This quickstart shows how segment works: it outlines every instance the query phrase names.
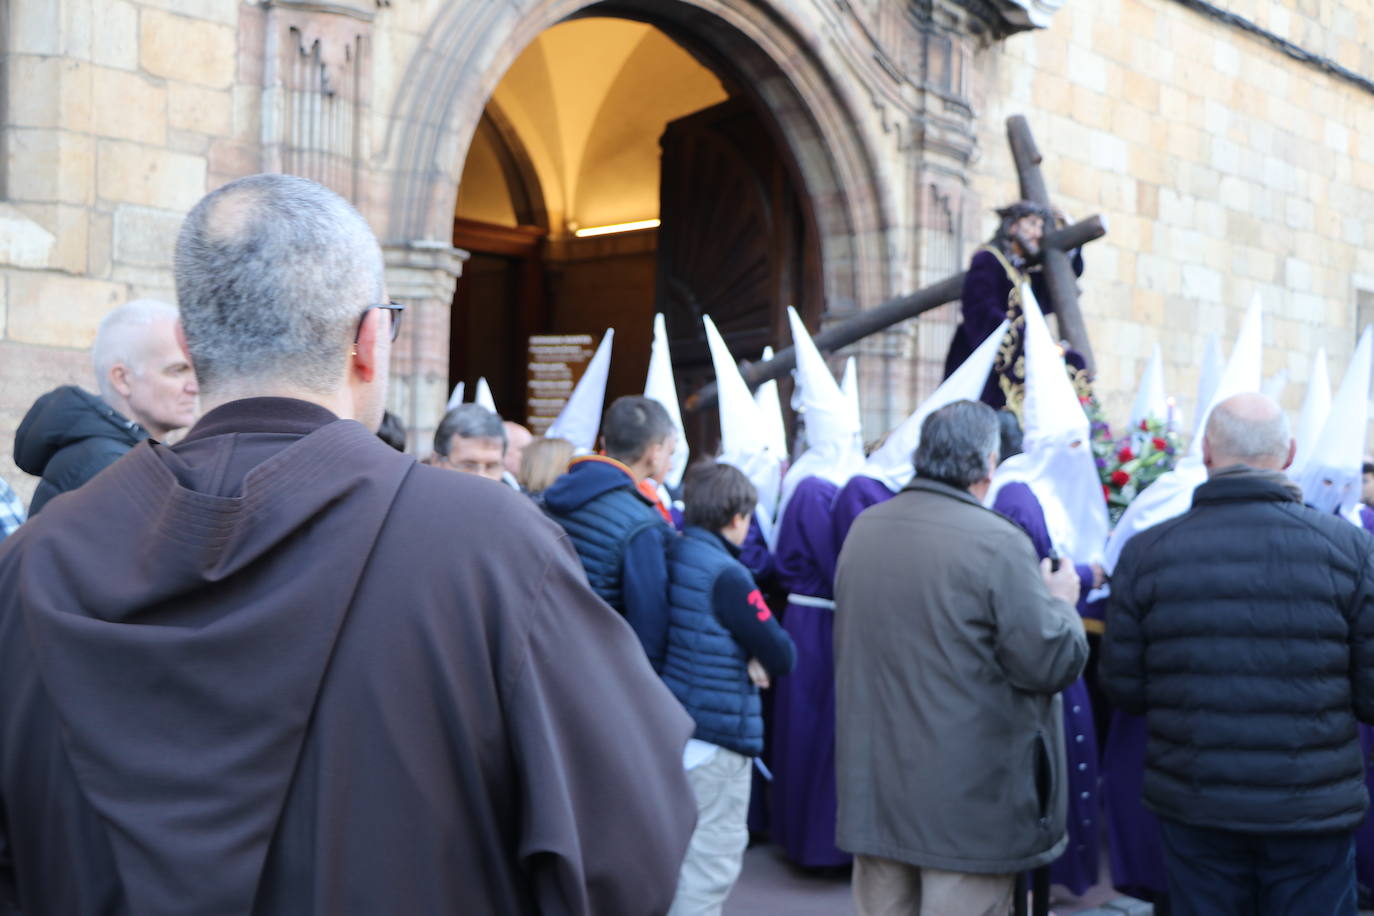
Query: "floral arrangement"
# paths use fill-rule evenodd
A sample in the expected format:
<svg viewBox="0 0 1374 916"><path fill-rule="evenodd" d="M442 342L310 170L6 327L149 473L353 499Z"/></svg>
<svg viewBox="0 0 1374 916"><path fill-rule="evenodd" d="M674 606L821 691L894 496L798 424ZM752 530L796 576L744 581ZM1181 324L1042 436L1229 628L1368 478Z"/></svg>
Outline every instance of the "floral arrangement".
<svg viewBox="0 0 1374 916"><path fill-rule="evenodd" d="M1128 505L1159 477L1174 467L1181 447L1179 436L1169 420L1147 419L1118 439L1114 439L1094 397L1084 399L1084 407L1092 424L1092 445L1112 526L1117 523Z"/></svg>

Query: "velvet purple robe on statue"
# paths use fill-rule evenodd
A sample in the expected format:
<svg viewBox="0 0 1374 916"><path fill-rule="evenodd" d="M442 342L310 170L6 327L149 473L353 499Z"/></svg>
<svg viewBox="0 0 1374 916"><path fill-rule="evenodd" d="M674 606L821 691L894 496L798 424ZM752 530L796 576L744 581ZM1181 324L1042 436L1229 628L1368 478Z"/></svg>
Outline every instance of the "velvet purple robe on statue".
<svg viewBox="0 0 1374 916"><path fill-rule="evenodd" d="M946 359L944 377L948 378L1008 316L1008 300L1013 284L1004 267L995 254L985 248L980 248L971 259L961 290L961 324L956 328ZM1031 286L1043 313L1047 315L1054 313L1054 305L1042 270L1030 270L1028 274ZM994 370L987 381L981 400L996 409L1003 407L1007 400L999 382L1004 372ZM1076 275L1081 275L1083 268L1082 252L1076 248L1071 254L1071 263ZM1014 366L1023 352L1022 341L1018 336L1009 363ZM1069 359L1081 367L1082 358L1071 352Z"/></svg>
<svg viewBox="0 0 1374 916"><path fill-rule="evenodd" d="M794 673L779 679L774 687L773 782L771 813L773 836L793 862L804 867L840 866L850 862L850 856L836 847L837 794L835 768L835 706L833 646L833 607L819 607L789 599L782 621L798 652ZM795 597L832 601L835 567L839 551L832 523L831 507L838 492L836 485L819 477L809 477L798 484L779 522L774 557L778 581Z"/></svg>
<svg viewBox="0 0 1374 916"><path fill-rule="evenodd" d="M841 548L853 523L864 510L892 498L895 494L886 484L872 477L861 475L851 478L840 490L833 505L833 523L837 552Z"/></svg>
<svg viewBox="0 0 1374 916"><path fill-rule="evenodd" d="M1069 842L1064 854L1050 866L1052 883L1062 884L1078 896L1098 882L1099 869L1100 802L1098 784L1098 751L1091 703L1086 682L1081 677L1062 692L1069 785L1067 825ZM1038 556L1043 559L1051 554L1052 544L1040 502L1027 484L1018 482L1005 485L998 493L992 508L1023 529L1030 537ZM1076 565L1081 587L1080 612L1088 616L1086 597L1093 585L1093 573L1090 565ZM1093 610L1101 615L1100 605Z"/></svg>

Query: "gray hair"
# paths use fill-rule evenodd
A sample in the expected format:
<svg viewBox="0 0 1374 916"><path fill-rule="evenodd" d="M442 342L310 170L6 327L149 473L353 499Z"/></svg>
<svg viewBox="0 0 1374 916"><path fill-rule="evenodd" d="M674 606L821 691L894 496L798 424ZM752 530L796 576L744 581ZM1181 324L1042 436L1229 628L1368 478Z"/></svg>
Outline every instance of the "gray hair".
<svg viewBox="0 0 1374 916"><path fill-rule="evenodd" d="M99 324L92 350L92 358L99 394L108 401L116 397L109 378L111 369L117 365L124 365L136 374L142 374L146 360L146 329L159 321L175 321L179 316L177 308L169 303L152 299L138 299L127 302L108 313Z"/></svg>
<svg viewBox="0 0 1374 916"><path fill-rule="evenodd" d="M1287 414L1273 400L1259 393L1244 393L1227 399L1216 405L1209 416L1205 431L1205 436L1213 454L1248 464L1278 461L1280 465L1286 459L1292 438Z"/></svg>
<svg viewBox="0 0 1374 916"><path fill-rule="evenodd" d="M507 445L507 438L504 423L498 415L477 404L462 404L447 412L435 432L434 452L442 456L447 456L454 436L465 439L486 439L500 442L504 455Z"/></svg>
<svg viewBox="0 0 1374 916"><path fill-rule="evenodd" d="M921 437L913 461L918 477L941 482L958 489L966 489L988 476L988 457L997 455L999 449L1000 427L996 413L988 406L980 402L962 400L951 403L929 415L922 424Z"/></svg>
<svg viewBox="0 0 1374 916"><path fill-rule="evenodd" d="M211 389L242 380L283 382L325 395L341 382L347 352L365 308L380 302L383 292L383 260L377 241L362 216L342 197L314 182L288 175L264 174L238 179L204 197L185 219L177 241L175 257L176 285L188 346L201 386Z"/></svg>

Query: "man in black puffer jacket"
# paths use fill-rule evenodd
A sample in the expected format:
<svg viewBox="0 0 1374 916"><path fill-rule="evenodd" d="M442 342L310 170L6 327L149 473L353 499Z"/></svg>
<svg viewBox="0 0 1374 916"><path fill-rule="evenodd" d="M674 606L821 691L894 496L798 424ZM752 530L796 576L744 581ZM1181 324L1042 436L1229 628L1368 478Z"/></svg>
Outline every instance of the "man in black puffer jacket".
<svg viewBox="0 0 1374 916"><path fill-rule="evenodd" d="M1207 423L1203 452L1210 479L1196 490L1191 511L1134 537L1114 571L1101 664L1102 685L1114 704L1147 718L1149 731L1144 801L1160 818L1174 914L1356 914L1353 836L1369 805L1356 721L1374 721L1374 539L1344 519L1305 507L1283 471L1292 460L1293 444L1282 409L1261 394L1241 394L1220 403Z"/></svg>

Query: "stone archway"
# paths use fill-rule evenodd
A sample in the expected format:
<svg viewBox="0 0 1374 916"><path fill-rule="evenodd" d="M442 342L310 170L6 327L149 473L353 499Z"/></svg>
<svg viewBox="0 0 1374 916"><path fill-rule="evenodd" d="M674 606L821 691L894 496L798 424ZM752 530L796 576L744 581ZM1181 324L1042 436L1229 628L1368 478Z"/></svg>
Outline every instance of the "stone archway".
<svg viewBox="0 0 1374 916"><path fill-rule="evenodd" d="M877 303L889 294L889 200L881 193L873 158L855 124L857 119L836 83L787 14L763 0L615 0L545 0L527 5L508 0L489 0L485 3L450 4L437 16L406 72L393 107L393 129L387 145L392 187L386 225L386 239L392 246L445 237L467 148L493 88L521 50L544 29L579 13L635 18L659 24L688 39L738 74L775 118L782 138L798 165L802 185L814 203L828 310L840 312Z"/></svg>
<svg viewBox="0 0 1374 916"><path fill-rule="evenodd" d="M421 442L443 411L447 380L438 368L447 362L435 343L448 340L448 299L463 256L448 246L458 185L469 146L494 88L522 50L543 31L572 16L595 15L635 19L657 25L755 93L757 104L771 114L779 136L796 164L798 182L811 202L821 259L825 308L831 314L874 305L893 293L892 195L883 194L873 151L868 148L844 80L831 73L814 49L822 43L816 22L805 25L767 0L469 0L445 5L431 23L397 90L383 154L388 190L384 234L393 294L409 293L416 319L394 352L392 407Z"/></svg>

